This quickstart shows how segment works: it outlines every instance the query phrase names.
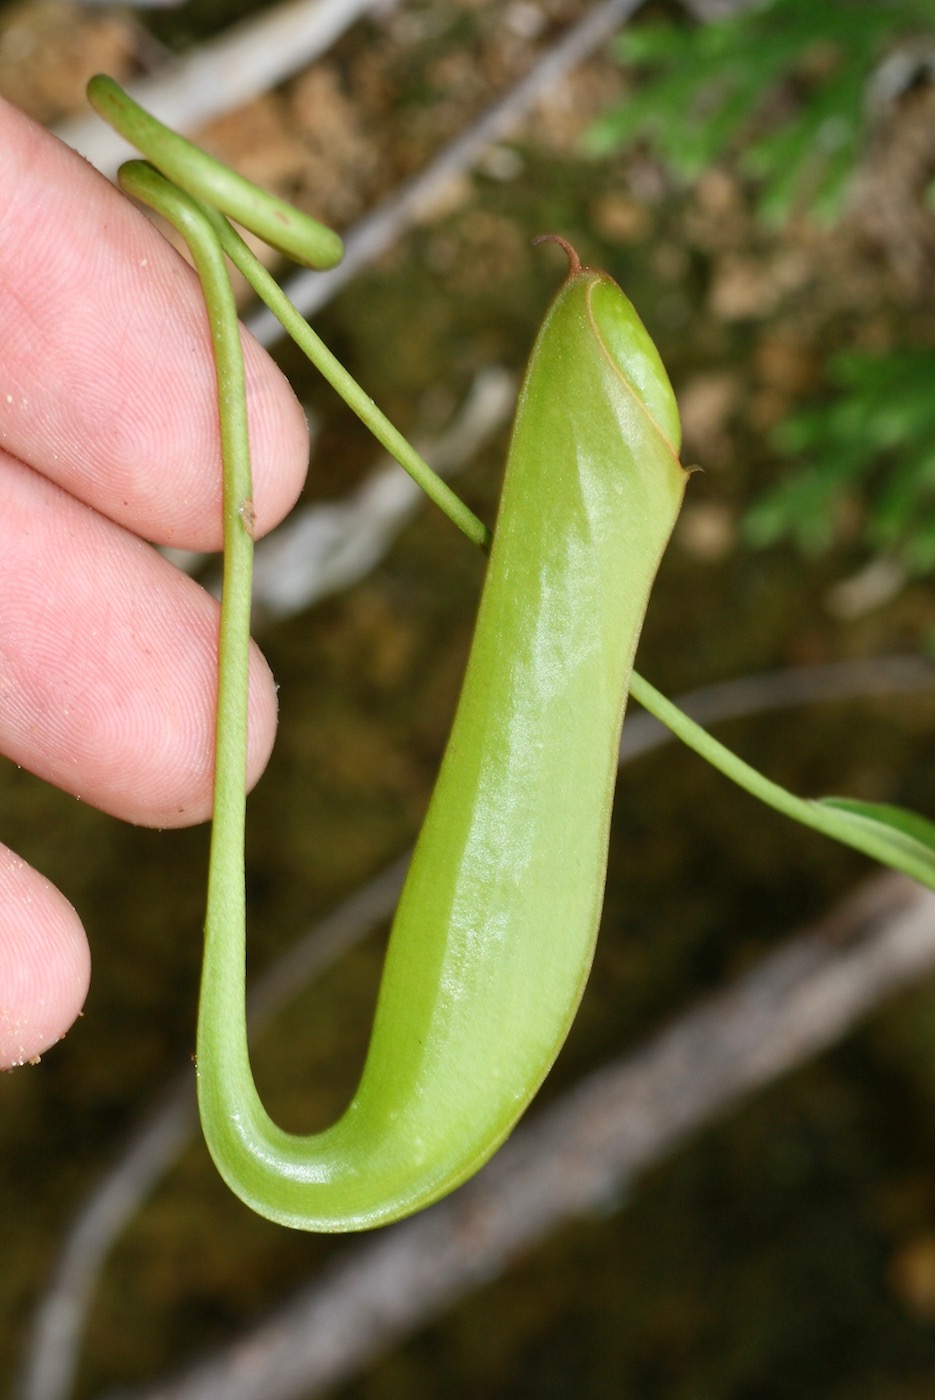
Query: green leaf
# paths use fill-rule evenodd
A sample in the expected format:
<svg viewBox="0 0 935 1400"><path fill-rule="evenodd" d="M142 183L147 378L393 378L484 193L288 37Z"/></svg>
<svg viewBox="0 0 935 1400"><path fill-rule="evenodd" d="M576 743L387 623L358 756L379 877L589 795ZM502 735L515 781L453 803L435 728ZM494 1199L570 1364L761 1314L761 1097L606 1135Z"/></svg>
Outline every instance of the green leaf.
<svg viewBox="0 0 935 1400"><path fill-rule="evenodd" d="M814 805L830 810L845 821L839 837L909 875L935 890L935 823L916 813L891 804L868 803L849 798L827 797L817 801ZM847 834L848 828L855 839L849 840Z"/></svg>
<svg viewBox="0 0 935 1400"><path fill-rule="evenodd" d="M800 209L829 225L842 214L851 175L864 147L868 127L866 95L868 79L883 58L906 35L931 26L931 0L760 0L737 13L700 25L688 19L634 25L626 30L614 48L631 79L625 100L587 132L584 146L595 154L628 147L636 141L646 141L676 177L691 181L716 160L733 159L759 186L758 210L764 221L782 224Z"/></svg>
<svg viewBox="0 0 935 1400"><path fill-rule="evenodd" d="M776 428L771 438L778 452L798 463L754 504L743 522L744 537L752 547L763 547L788 536L805 552L824 552L838 539L839 505L850 499L861 506L862 544L873 553L891 553L910 573L921 574L933 567L933 504L935 500L935 403L935 353L930 349L904 348L881 355L854 352L833 357L828 367L828 384L839 391L838 397L803 409Z"/></svg>

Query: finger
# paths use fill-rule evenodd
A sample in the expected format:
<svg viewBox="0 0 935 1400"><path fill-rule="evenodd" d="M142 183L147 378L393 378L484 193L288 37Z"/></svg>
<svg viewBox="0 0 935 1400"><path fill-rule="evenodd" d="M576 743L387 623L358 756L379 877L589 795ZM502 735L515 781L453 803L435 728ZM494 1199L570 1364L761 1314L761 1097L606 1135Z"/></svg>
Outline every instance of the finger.
<svg viewBox="0 0 935 1400"><path fill-rule="evenodd" d="M139 211L75 153L0 99L0 434L0 445L109 517L157 543L195 549L218 549L221 541L221 467L214 374L207 318L196 275ZM307 427L302 410L282 374L258 344L243 331L258 534L268 530L288 512L301 490L308 459Z"/></svg>
<svg viewBox="0 0 935 1400"><path fill-rule="evenodd" d="M51 884L6 847L0 845L0 1070L33 1060L62 1037L79 1014L87 992L90 973L90 957L86 936L75 910Z"/></svg>
<svg viewBox="0 0 935 1400"><path fill-rule="evenodd" d="M181 826L204 819L210 813L217 667L218 603L135 536L86 507L26 467L0 452L0 751L48 781L123 819L154 826ZM263 658L254 647L250 675L250 734L248 777L251 784L266 765L276 725L275 687Z"/></svg>

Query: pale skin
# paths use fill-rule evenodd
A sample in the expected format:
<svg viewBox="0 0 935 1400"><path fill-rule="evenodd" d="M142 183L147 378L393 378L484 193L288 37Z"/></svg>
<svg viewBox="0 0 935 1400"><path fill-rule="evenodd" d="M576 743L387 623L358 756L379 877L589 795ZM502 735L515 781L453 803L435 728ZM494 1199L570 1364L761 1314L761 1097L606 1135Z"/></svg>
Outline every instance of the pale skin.
<svg viewBox="0 0 935 1400"><path fill-rule="evenodd" d="M156 827L188 826L210 816L218 607L212 598L150 548L148 542L201 551L221 547L221 472L213 365L202 297L195 276L128 201L65 147L0 99L0 754L77 797L125 821ZM63 1036L80 1011L89 984L90 954L80 918L63 893L6 847L0 845L0 1068L32 1060ZM300 406L273 361L244 333L258 537L286 515L302 487L308 459L307 426ZM255 782L270 755L276 724L275 687L263 657L253 650L250 697L249 781ZM15 840L14 814L6 813L3 834Z"/></svg>

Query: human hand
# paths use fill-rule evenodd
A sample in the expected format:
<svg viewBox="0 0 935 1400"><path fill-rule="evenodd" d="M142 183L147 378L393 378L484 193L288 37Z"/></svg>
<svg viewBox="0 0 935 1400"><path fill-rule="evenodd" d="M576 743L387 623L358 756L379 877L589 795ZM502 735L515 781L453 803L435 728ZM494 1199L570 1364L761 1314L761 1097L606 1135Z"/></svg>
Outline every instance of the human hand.
<svg viewBox="0 0 935 1400"><path fill-rule="evenodd" d="M158 827L191 825L210 816L218 608L214 600L145 542L209 551L221 547L221 470L213 364L205 312L195 274L137 211L86 163L0 98L0 753L75 796L127 821ZM0 845L0 1068L30 1060L62 1036L81 1009L89 979L89 950L79 916L59 891L13 852ZM308 456L307 423L287 383L263 349L244 335L258 536L287 514L302 487ZM262 656L254 649L251 666L249 780L254 783L268 760L276 724L275 686Z"/></svg>

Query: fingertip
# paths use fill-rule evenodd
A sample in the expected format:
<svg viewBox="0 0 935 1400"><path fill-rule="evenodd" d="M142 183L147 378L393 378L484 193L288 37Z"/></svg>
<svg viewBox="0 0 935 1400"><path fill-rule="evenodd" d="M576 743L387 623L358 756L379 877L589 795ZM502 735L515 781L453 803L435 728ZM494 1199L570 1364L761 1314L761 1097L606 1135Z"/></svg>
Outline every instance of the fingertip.
<svg viewBox="0 0 935 1400"><path fill-rule="evenodd" d="M74 908L50 882L6 847L0 846L0 1070L36 1061L41 1054L62 1038L80 1014L90 982L90 953L84 929Z"/></svg>

